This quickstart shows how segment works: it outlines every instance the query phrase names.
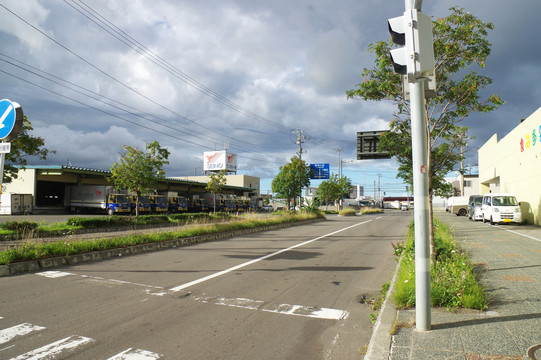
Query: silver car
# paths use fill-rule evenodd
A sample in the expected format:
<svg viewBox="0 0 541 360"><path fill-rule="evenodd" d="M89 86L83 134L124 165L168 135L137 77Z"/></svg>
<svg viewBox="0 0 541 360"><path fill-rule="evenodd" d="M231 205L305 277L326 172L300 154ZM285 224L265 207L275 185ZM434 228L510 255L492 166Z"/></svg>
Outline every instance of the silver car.
<svg viewBox="0 0 541 360"><path fill-rule="evenodd" d="M469 197L468 206L468 218L473 221L483 220L483 216L482 205L483 196L479 195L473 195Z"/></svg>

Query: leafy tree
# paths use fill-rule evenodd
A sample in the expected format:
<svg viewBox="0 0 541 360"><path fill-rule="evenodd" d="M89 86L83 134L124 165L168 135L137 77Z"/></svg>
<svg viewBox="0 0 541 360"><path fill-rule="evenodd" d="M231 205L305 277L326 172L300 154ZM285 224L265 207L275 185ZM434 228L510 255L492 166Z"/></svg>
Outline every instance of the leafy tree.
<svg viewBox="0 0 541 360"><path fill-rule="evenodd" d="M143 193L155 190L159 181L166 174L162 167L170 162L167 161L170 153L167 149L161 147L157 141L146 144L146 151L126 145L121 146L124 151L121 156L120 161L113 164L110 170L112 174L108 179L119 189L127 189L136 193L136 216L139 216L139 206L140 198Z"/></svg>
<svg viewBox="0 0 541 360"><path fill-rule="evenodd" d="M43 138L30 135L33 128L26 115L24 115L24 119L19 134L11 142L11 152L6 154L5 155L5 165L3 177L3 182L8 183L17 178L18 170L20 167L24 168L27 164L27 157L31 156L38 157L39 160L46 160L48 155L56 153L55 151L44 148L45 143Z"/></svg>
<svg viewBox="0 0 541 360"><path fill-rule="evenodd" d="M433 219L432 198L436 191L446 192L444 176L449 173L463 157L460 150L470 138L467 134L468 128L459 124L473 112L491 112L504 102L496 94L481 99L481 91L493 81L488 77L478 74L475 70L485 68L485 62L490 52L491 45L486 38L488 31L493 29L493 24L484 22L460 8L452 7L450 15L433 21L436 86L435 97L426 100L426 123L428 138L427 145L428 159L427 170L429 177L429 213L431 233L431 249L433 255ZM369 50L376 55L375 66L371 69L364 69L363 74L364 80L356 88L346 92L347 98L376 101L387 100L397 104L397 110L390 123L390 130L380 138L380 149L388 152L399 161L398 176L411 185L413 180L410 115L410 105L402 90L402 83L400 75L394 73L389 54L392 42L381 41L369 45Z"/></svg>
<svg viewBox="0 0 541 360"><path fill-rule="evenodd" d="M280 166L280 171L277 176L273 180L271 185L273 192L287 200L287 209L290 210L290 200L294 198L294 205L296 205L296 197L301 195L301 191L303 187L309 186L311 170L309 166L302 160L298 157L295 156L291 158L291 162L281 167Z"/></svg>
<svg viewBox="0 0 541 360"><path fill-rule="evenodd" d="M214 212L216 212L216 194L222 192L223 188L226 183L226 179L225 177L229 171L227 169L223 169L218 173L212 173L209 175L210 179L207 183L206 190L213 194Z"/></svg>
<svg viewBox="0 0 541 360"><path fill-rule="evenodd" d="M337 208L339 201L343 198L345 194L349 193L351 186L351 180L344 176L340 177L336 174L333 173L328 180L323 181L319 186L316 192L316 195L326 202L326 211L327 209L327 205L329 201L335 201Z"/></svg>

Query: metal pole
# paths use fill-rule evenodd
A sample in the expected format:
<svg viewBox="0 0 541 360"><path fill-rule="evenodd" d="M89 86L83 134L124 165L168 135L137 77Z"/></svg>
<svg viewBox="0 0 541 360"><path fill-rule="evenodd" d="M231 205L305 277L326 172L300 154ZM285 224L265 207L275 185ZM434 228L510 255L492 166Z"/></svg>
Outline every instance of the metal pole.
<svg viewBox="0 0 541 360"><path fill-rule="evenodd" d="M431 330L431 305L430 282L430 257L429 236L428 191L427 154L427 140L426 115L424 91L424 79L419 79L415 82L409 84L410 94L411 120L412 146L413 174L414 212L415 254L416 296L416 329L423 331Z"/></svg>

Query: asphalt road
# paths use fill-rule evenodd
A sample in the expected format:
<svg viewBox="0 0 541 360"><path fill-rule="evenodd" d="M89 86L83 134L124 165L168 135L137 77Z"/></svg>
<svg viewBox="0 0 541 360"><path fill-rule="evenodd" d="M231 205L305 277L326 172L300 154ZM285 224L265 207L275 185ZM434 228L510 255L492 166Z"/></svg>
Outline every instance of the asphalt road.
<svg viewBox="0 0 541 360"><path fill-rule="evenodd" d="M51 271L0 278L0 359L231 359L361 359L360 350L368 344L372 331L369 305L359 303L362 296L376 295L384 282L389 281L396 266L390 243L403 240L412 214L397 213L393 215L346 217L330 216L327 221L290 228L263 232L187 247L55 269Z"/></svg>

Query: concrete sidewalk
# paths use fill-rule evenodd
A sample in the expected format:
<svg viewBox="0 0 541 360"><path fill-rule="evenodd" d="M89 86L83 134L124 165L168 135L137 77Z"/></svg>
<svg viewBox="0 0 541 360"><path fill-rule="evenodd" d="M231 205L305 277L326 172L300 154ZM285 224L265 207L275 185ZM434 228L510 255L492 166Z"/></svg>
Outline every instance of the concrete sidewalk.
<svg viewBox="0 0 541 360"><path fill-rule="evenodd" d="M481 280L487 289L490 300L489 308L485 311L463 310L451 313L445 309L432 309L431 318L432 330L424 332L415 330L415 310L395 310L392 302L388 299L374 330L366 359L390 359L394 360L413 359L519 360L528 359L527 352L530 347L541 344L541 228L534 226L497 225L493 226L479 222L474 223L466 218L444 213L437 213L438 217L453 228L461 247L469 252L472 260L481 271ZM392 337L389 332L392 324L400 324L399 329ZM541 360L541 348L535 352L536 359Z"/></svg>

